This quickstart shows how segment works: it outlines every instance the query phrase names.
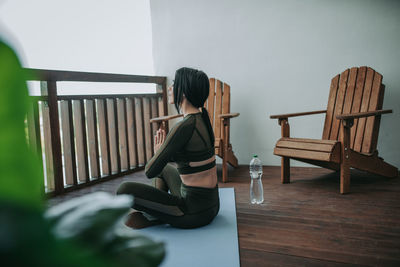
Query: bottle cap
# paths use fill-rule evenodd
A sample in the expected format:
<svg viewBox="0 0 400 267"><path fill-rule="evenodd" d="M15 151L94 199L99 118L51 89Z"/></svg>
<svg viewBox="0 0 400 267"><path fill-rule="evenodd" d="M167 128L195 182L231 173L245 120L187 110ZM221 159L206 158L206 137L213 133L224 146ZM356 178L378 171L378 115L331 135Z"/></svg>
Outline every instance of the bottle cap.
<svg viewBox="0 0 400 267"><path fill-rule="evenodd" d="M253 157L257 158L259 156L256 154L254 154Z"/></svg>

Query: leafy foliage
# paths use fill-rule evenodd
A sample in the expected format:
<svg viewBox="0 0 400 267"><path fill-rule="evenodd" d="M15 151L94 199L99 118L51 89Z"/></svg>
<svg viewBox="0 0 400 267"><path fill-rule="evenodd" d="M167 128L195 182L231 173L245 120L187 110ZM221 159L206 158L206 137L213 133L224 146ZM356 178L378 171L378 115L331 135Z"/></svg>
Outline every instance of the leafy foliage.
<svg viewBox="0 0 400 267"><path fill-rule="evenodd" d="M11 48L0 39L0 192L0 257L3 266L155 266L159 265L165 254L163 243L154 242L146 237L138 235L122 226L121 219L128 211L132 204L132 197L126 196L114 196L104 193L96 193L68 201L53 207L45 212L43 197L43 176L38 157L29 148L26 142L24 121L29 103L28 91L24 72L16 55Z"/></svg>

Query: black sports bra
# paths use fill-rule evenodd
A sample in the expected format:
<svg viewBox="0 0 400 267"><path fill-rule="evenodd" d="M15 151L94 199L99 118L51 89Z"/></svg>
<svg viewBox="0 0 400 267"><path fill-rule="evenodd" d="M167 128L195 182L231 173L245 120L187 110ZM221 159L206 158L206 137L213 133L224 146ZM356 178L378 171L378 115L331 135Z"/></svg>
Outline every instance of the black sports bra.
<svg viewBox="0 0 400 267"><path fill-rule="evenodd" d="M183 118L184 119L175 125L168 134L165 141L160 148L145 166L145 173L148 178L152 178L158 176L168 162L176 162L180 174L189 174L204 171L210 169L215 166L215 159L203 165L194 167L190 166L190 162L206 161L210 159L215 155L214 140L214 136L212 131L210 131L202 117L202 113L197 113L193 114L189 114Z"/></svg>

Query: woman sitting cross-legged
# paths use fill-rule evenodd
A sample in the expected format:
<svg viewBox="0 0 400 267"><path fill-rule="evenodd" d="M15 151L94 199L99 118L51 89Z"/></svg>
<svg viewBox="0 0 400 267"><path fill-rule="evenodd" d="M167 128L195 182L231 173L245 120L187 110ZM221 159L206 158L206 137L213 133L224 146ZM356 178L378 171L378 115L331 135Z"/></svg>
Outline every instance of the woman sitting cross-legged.
<svg viewBox="0 0 400 267"><path fill-rule="evenodd" d="M174 126L167 136L163 129L159 129L154 138L154 144L155 154L146 165L145 173L148 178L153 178L153 186L132 182L125 182L117 189L117 194L129 194L134 196L134 204L132 208L138 211L131 214L126 224L134 228L141 228L160 223L165 223L177 228L192 228L199 227L209 224L219 212L219 201L218 186L215 160L214 135L207 110L203 106L209 95L209 81L207 76L204 72L189 68L181 68L176 71L174 85L168 88L169 103L174 104L178 112L182 112L184 116L182 120Z"/></svg>

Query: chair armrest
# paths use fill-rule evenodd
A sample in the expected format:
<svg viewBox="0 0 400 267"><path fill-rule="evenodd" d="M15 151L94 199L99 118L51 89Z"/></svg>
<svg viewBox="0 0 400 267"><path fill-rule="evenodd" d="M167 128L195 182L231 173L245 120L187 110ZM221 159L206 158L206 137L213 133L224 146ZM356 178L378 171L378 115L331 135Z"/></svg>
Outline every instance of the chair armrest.
<svg viewBox="0 0 400 267"><path fill-rule="evenodd" d="M392 110L378 110L374 111L362 112L357 113L353 113L337 115L336 118L340 120L346 120L359 118L373 116L377 116L383 114L392 113Z"/></svg>
<svg viewBox="0 0 400 267"><path fill-rule="evenodd" d="M183 116L183 114L174 114L176 115L171 115L159 117L154 118L150 119L150 123L155 123L153 122L160 123Z"/></svg>
<svg viewBox="0 0 400 267"><path fill-rule="evenodd" d="M237 117L241 114L239 113L229 113L225 114L221 114L220 113L219 118L224 119L228 119L232 118Z"/></svg>
<svg viewBox="0 0 400 267"><path fill-rule="evenodd" d="M285 119L291 117L301 116L317 114L324 113L326 113L326 110L319 110L317 111L303 112L297 113L293 113L277 115L271 115L270 118L273 119Z"/></svg>

